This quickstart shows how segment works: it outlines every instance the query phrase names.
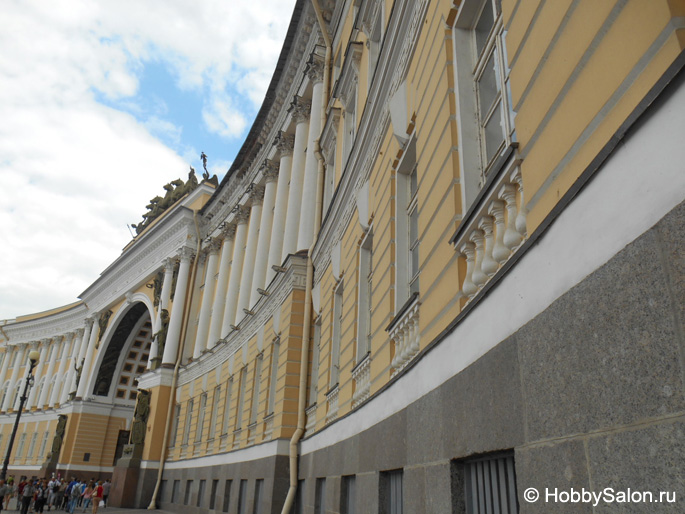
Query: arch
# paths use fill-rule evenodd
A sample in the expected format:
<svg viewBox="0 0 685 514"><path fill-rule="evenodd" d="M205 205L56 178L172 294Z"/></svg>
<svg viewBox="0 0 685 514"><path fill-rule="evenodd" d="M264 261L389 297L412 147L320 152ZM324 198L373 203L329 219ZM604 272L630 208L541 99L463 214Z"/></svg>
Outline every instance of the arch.
<svg viewBox="0 0 685 514"><path fill-rule="evenodd" d="M35 396L35 402L37 405L39 401L41 396L42 391L45 386L46 380L47 380L47 376L43 376L39 381L36 387ZM43 405L38 405L38 408L42 409Z"/></svg>
<svg viewBox="0 0 685 514"><path fill-rule="evenodd" d="M149 354L149 349L152 339L152 313L147 302L131 302L118 311L111 322L103 339L105 346L99 353L94 369L98 371L89 377L88 389L89 395L93 395L101 399L122 400L133 403L135 399L136 388L134 382L134 375L144 372ZM143 356L145 360L141 365Z"/></svg>

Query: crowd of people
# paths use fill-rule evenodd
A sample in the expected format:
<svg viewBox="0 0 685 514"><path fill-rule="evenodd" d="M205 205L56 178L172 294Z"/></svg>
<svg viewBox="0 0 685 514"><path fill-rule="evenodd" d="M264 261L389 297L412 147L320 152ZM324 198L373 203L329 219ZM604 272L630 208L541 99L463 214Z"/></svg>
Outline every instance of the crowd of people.
<svg viewBox="0 0 685 514"><path fill-rule="evenodd" d="M9 477L6 482L0 479L0 511L9 509L10 500L16 498L16 510L24 514L36 514L52 510L62 510L71 514L78 513L80 508L84 514L90 507L92 514L97 514L99 507L106 507L111 485L110 479L103 481L92 478L88 481L73 477L69 480L56 477L49 479L28 479L22 476L20 482L15 482L14 477Z"/></svg>

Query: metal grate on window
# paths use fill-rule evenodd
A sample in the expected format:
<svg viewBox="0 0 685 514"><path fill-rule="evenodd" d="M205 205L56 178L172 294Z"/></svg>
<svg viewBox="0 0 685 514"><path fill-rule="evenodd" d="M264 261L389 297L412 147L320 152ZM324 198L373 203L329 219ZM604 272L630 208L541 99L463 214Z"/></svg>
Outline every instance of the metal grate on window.
<svg viewBox="0 0 685 514"><path fill-rule="evenodd" d="M514 460L514 455L499 455L466 462L464 471L466 507L467 514L518 514Z"/></svg>

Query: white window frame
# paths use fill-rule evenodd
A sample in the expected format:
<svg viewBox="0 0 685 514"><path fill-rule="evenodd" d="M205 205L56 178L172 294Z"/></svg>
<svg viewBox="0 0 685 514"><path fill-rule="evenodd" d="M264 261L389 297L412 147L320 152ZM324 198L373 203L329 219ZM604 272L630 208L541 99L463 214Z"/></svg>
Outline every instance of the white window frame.
<svg viewBox="0 0 685 514"><path fill-rule="evenodd" d="M499 171L512 148L516 145L515 141L514 114L512 109L506 46L506 32L503 24L500 0L464 0L461 5L457 14L453 28L453 43L454 47L457 117L459 140L459 156L462 185L462 199L465 210L471 206L488 179ZM480 119L490 120L498 109L502 138L502 142L489 159L487 156L486 139ZM480 106L479 81L483 76L491 56L495 65L493 77L497 88L490 106ZM494 14L491 29L478 55L476 26L487 8Z"/></svg>
<svg viewBox="0 0 685 514"><path fill-rule="evenodd" d="M215 438L216 430L216 424L218 416L218 411L220 399L221 391L221 386L217 385L214 389L212 409L212 412L210 420L210 424L208 434L208 440L212 440Z"/></svg>
<svg viewBox="0 0 685 514"><path fill-rule="evenodd" d="M195 399L191 398L187 402L186 419L182 441L182 446L188 445L190 434L193 414L194 400Z"/></svg>
<svg viewBox="0 0 685 514"><path fill-rule="evenodd" d="M271 362L271 366L269 382L269 389L268 393L269 395L266 415L274 414L276 389L278 375L278 368L280 353L280 338L276 337L272 343Z"/></svg>
<svg viewBox="0 0 685 514"><path fill-rule="evenodd" d="M314 330L313 341L311 377L308 406L317 404L318 394L319 373L320 365L319 361L320 359L321 331L321 316L318 316L314 324Z"/></svg>
<svg viewBox="0 0 685 514"><path fill-rule="evenodd" d="M359 247L358 262L358 312L356 358L357 363L361 361L371 349L371 336L372 292L373 266L373 229L371 226L364 235Z"/></svg>
<svg viewBox="0 0 685 514"><path fill-rule="evenodd" d="M332 315L332 332L331 345L330 368L330 376L329 385L331 389L337 385L339 381L340 367L341 335L342 330L343 302L344 282L340 281L334 291L334 295Z"/></svg>
<svg viewBox="0 0 685 514"><path fill-rule="evenodd" d="M200 397L200 402L198 412L198 418L196 426L194 443L198 444L202 441L203 432L205 415L207 400L207 393L203 392Z"/></svg>

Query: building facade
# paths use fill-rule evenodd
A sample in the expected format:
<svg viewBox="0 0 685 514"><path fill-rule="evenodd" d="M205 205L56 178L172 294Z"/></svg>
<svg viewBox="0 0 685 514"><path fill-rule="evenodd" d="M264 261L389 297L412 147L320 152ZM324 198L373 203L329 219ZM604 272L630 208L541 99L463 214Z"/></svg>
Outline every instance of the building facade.
<svg viewBox="0 0 685 514"><path fill-rule="evenodd" d="M124 506L155 506L178 512L332 513L591 512L592 504L556 503L542 491L641 491L674 493L640 512L672 511L685 497L682 462L685 457L685 203L685 2L678 0L337 0L299 0L265 101L236 159L221 183L189 181L173 184L124 251L71 306L2 322L0 452L6 449L32 348L41 353L10 464L10 473L32 475L50 473L113 476L112 502ZM544 493L536 503L523 495L531 486ZM605 498L600 505L608 512L624 507Z"/></svg>

